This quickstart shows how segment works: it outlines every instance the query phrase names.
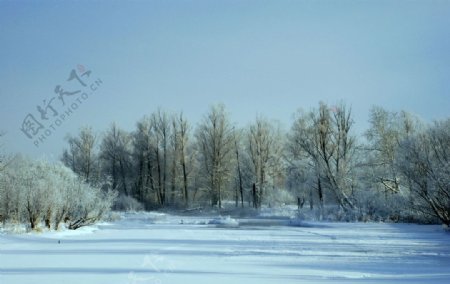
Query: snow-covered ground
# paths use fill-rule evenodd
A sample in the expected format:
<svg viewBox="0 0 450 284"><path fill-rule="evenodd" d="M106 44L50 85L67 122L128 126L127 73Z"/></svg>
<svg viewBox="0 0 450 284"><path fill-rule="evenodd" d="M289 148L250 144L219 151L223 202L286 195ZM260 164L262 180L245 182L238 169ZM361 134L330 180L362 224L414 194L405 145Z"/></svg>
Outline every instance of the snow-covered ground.
<svg viewBox="0 0 450 284"><path fill-rule="evenodd" d="M438 226L394 224L309 223L294 222L286 218L248 218L236 219L230 218L179 216L156 213L127 213L118 221L85 228L78 231L46 232L39 234L0 234L0 284L31 283L59 284L80 283L144 283L316 283L450 283L450 234Z"/></svg>

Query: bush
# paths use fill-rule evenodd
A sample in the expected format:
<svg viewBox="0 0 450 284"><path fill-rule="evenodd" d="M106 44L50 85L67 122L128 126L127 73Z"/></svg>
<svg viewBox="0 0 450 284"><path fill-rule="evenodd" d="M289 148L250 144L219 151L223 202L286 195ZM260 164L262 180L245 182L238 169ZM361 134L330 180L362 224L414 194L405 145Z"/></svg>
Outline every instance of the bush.
<svg viewBox="0 0 450 284"><path fill-rule="evenodd" d="M72 171L61 164L53 164L43 161L31 161L17 156L11 165L4 171L0 177L0 214L4 222L28 223L32 230L36 230L38 225L42 222L50 229L58 229L62 222L69 221L69 229L76 229L93 223L101 219L110 209L117 195L114 191L103 191L99 188L90 186L78 178Z"/></svg>
<svg viewBox="0 0 450 284"><path fill-rule="evenodd" d="M122 194L115 200L114 207L113 205L114 210L123 211L139 211L144 210L144 206L138 201L135 198Z"/></svg>

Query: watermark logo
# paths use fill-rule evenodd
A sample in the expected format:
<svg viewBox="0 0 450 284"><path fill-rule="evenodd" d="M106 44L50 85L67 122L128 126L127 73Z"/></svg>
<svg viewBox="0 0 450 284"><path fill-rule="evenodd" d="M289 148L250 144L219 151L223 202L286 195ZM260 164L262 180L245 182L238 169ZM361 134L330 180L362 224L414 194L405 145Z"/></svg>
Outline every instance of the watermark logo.
<svg viewBox="0 0 450 284"><path fill-rule="evenodd" d="M136 284L140 283L144 284L162 284L164 278L175 271L175 264L164 256L160 255L146 255L143 260L141 267L155 275L145 276L141 276L132 271L128 275L128 284Z"/></svg>
<svg viewBox="0 0 450 284"><path fill-rule="evenodd" d="M103 83L100 78L93 78L91 69L90 71L83 65L78 64L75 68L70 71L68 78L64 84L58 84L54 89L55 95L49 99L44 99L42 104L35 107L37 111L28 113L25 117L23 121L20 129L28 139L32 140L34 145L38 147L60 127L79 107L84 102L101 87Z"/></svg>

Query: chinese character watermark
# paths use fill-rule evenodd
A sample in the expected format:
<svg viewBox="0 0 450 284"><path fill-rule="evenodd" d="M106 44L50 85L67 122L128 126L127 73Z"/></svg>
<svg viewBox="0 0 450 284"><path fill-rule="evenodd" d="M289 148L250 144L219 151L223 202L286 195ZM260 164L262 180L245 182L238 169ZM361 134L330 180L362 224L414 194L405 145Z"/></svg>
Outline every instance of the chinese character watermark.
<svg viewBox="0 0 450 284"><path fill-rule="evenodd" d="M87 70L84 65L76 65L78 66L70 71L68 78L64 84L58 84L54 89L55 95L48 99L44 99L41 105L36 106L37 112L31 112L26 115L22 122L20 129L28 139L32 140L34 145L38 147L59 127L62 125L65 120L73 114L76 109L101 87L103 83L100 78L92 79L92 70Z"/></svg>

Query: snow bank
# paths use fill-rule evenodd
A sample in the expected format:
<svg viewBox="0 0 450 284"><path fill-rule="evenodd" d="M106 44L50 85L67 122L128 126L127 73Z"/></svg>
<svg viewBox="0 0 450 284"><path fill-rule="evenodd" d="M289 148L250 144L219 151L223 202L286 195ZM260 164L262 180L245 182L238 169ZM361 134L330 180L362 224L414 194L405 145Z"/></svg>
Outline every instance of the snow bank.
<svg viewBox="0 0 450 284"><path fill-rule="evenodd" d="M239 222L235 219L234 219L229 216L225 217L223 217L215 218L209 221L208 222L209 225L214 225L222 227L237 227L239 226Z"/></svg>
<svg viewBox="0 0 450 284"><path fill-rule="evenodd" d="M27 226L24 224L14 224L8 223L5 225L0 225L0 234L19 234L26 233L28 230Z"/></svg>

